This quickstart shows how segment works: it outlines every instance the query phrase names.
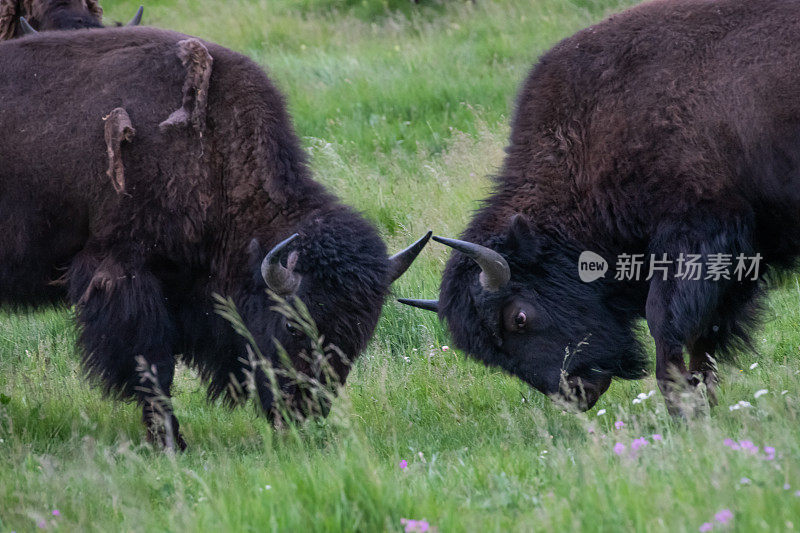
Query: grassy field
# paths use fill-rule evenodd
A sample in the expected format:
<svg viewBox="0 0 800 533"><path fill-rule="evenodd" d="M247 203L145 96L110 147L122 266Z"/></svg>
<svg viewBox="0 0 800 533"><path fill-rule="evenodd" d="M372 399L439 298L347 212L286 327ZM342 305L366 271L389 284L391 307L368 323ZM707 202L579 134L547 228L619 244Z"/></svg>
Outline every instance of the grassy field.
<svg viewBox="0 0 800 533"><path fill-rule="evenodd" d="M181 369L176 382L175 407L191 449L176 457L146 447L136 406L108 401L82 379L69 309L24 313L0 312L0 532L37 530L92 531L403 531L403 519L424 520L437 531L697 531L708 521L715 531L784 531L800 527L800 283L789 275L770 294L756 353L741 353L737 364L723 366L720 406L686 424L671 420L658 393L635 404L633 399L656 388L653 380L615 383L594 409L583 415L566 414L516 379L475 363L447 347L448 337L433 316L388 302L375 338L355 369L328 419L281 431L272 430L253 408L232 410L205 402L204 387L191 370ZM374 221L394 250L431 228L445 236L461 231L501 160L515 91L536 57L554 42L632 2L612 0L517 0L410 4L407 0L236 0L226 1L148 0L145 22L214 40L257 59L286 93L297 129L312 156L316 177ZM395 286L395 295L434 297L447 250L433 244ZM105 0L106 20L128 20L139 2ZM737 448L724 440L751 441L759 450Z"/></svg>

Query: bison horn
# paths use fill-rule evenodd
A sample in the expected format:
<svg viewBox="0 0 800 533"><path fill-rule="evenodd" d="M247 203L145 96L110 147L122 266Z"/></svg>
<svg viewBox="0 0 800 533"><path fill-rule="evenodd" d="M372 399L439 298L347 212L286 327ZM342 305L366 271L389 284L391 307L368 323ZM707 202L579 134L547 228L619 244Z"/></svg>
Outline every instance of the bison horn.
<svg viewBox="0 0 800 533"><path fill-rule="evenodd" d="M401 276L409 267L427 243L431 237L433 231L428 231L426 235L407 248L390 257L389 260L389 270L390 282L393 282Z"/></svg>
<svg viewBox="0 0 800 533"><path fill-rule="evenodd" d="M510 279L510 269L506 260L498 253L486 247L476 244L464 241L434 236L434 240L453 248L463 253L476 261L481 268L482 272L479 279L481 284L485 290L494 292L506 285Z"/></svg>
<svg viewBox="0 0 800 533"><path fill-rule="evenodd" d="M134 17L128 22L126 26L137 26L141 23L143 12L143 6L139 6L139 7Z"/></svg>
<svg viewBox="0 0 800 533"><path fill-rule="evenodd" d="M22 35L29 35L36 34L39 32L33 28L28 22L25 17L19 16L19 24Z"/></svg>
<svg viewBox="0 0 800 533"><path fill-rule="evenodd" d="M294 294L300 286L301 277L293 272L295 266L299 255L296 251L292 252L287 259L287 268L281 265L280 260L282 253L290 243L292 243L299 235L296 233L279 243L268 253L262 262L261 269L262 277L269 288L276 293L282 296L288 296Z"/></svg>
<svg viewBox="0 0 800 533"><path fill-rule="evenodd" d="M422 309L439 313L438 312L439 308L439 304L438 300L411 299L399 298L397 301L403 304Z"/></svg>

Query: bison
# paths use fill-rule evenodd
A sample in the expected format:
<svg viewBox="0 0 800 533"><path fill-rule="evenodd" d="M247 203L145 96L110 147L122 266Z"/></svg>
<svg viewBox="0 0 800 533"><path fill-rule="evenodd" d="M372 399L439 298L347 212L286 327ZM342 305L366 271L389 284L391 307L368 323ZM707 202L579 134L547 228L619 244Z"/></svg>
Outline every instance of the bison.
<svg viewBox="0 0 800 533"><path fill-rule="evenodd" d="M38 31L95 28L102 28L102 8L96 0L0 0L0 41L6 40ZM140 6L136 14L127 25L132 26L139 25L144 8Z"/></svg>
<svg viewBox="0 0 800 533"><path fill-rule="evenodd" d="M339 383L344 383L353 359L364 349L375 328L391 282L401 275L425 244L428 236L390 259L376 229L357 212L341 203L312 178L280 93L254 61L225 48L176 33L145 27L45 33L0 43L0 261L0 303L32 307L65 300L75 306L85 369L111 393L140 402L149 440L168 446L186 447L169 400L176 360L195 366L209 383L209 397L241 401L242 384L252 383L263 411L272 417L277 405L276 391L288 399L290 410L305 413L309 392L288 376L278 376L279 391L275 390L269 368L278 368L284 353L299 373L310 373L312 344L320 340L330 349L328 364ZM215 312L213 294L230 297L268 366L248 356L246 340ZM290 303L302 302L319 331L316 339L305 336L296 323L275 310L267 288Z"/></svg>
<svg viewBox="0 0 800 533"><path fill-rule="evenodd" d="M529 74L518 97L506 156L492 193L472 219L460 240L433 238L455 250L444 271L439 301L404 301L434 311L446 322L456 345L483 362L503 368L547 395L571 399L581 409L591 408L615 378L641 378L648 363L634 331L644 317L656 346L656 379L671 411L685 414L678 401L684 392L694 396L703 381L713 394L716 359L745 344L755 321L765 273L793 266L800 251L800 57L800 3L792 0L659 0L636 6L567 38L543 55ZM700 268L698 275L685 275L691 258ZM579 268L597 269L581 280ZM639 261L639 276L627 268Z"/></svg>

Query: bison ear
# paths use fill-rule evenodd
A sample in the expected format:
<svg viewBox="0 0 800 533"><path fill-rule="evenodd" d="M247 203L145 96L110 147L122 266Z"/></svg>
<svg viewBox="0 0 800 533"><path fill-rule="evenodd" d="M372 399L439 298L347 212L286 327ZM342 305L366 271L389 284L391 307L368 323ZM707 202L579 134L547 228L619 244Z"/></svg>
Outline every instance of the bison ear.
<svg viewBox="0 0 800 533"><path fill-rule="evenodd" d="M524 215L517 213L511 218L508 233L507 242L510 249L517 249L523 246L530 241L533 235L533 231L531 225L530 220Z"/></svg>
<svg viewBox="0 0 800 533"><path fill-rule="evenodd" d="M253 237L249 243L247 248L248 262L251 268L259 272L259 280L260 278L260 266L266 252L262 247L258 239Z"/></svg>

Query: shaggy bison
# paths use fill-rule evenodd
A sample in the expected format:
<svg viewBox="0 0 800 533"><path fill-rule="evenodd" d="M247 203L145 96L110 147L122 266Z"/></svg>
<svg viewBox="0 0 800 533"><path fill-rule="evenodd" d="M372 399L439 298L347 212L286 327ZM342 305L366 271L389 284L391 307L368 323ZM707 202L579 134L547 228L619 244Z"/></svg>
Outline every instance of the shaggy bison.
<svg viewBox="0 0 800 533"><path fill-rule="evenodd" d="M645 374L646 360L635 334L636 320L645 317L656 346L656 378L673 413L677 410L676 394L702 382L714 386L714 358L745 340L755 316L765 270L790 267L800 252L800 89L800 2L785 0L663 0L642 4L577 33L543 55L528 77L519 95L506 158L494 189L459 240L433 238L457 250L446 265L439 301L405 301L435 311L446 321L456 344L485 363L502 367L548 395L572 397L583 410L592 406L615 378L639 378ZM689 354L688 370L684 361L684 346Z"/></svg>
<svg viewBox="0 0 800 533"><path fill-rule="evenodd" d="M39 31L93 28L101 28L103 11L97 0L0 0L0 41ZM133 18L127 26L135 26L140 23L143 10L141 5Z"/></svg>
<svg viewBox="0 0 800 533"><path fill-rule="evenodd" d="M214 311L213 293L231 297L264 358L278 369L285 354L298 372L307 375L317 370L309 356L314 342L324 343L331 372L343 384L353 359L364 349L374 330L391 282L401 275L426 243L427 236L391 259L372 225L313 181L281 96L261 69L247 58L225 48L172 32L146 28L122 28L80 32L51 32L0 43L0 268L0 303L30 306L66 299L75 305L86 370L111 392L140 401L149 438L168 446L185 447L168 399L175 365L179 359L197 368L209 384L209 395L239 401L251 376L263 411L272 416L276 404L271 372L248 355L244 339ZM304 335L296 322L275 311L267 288L291 302L302 302L319 330L315 339ZM279 375L278 384L292 411L307 413L309 390L287 375Z"/></svg>

